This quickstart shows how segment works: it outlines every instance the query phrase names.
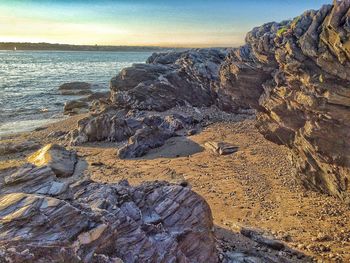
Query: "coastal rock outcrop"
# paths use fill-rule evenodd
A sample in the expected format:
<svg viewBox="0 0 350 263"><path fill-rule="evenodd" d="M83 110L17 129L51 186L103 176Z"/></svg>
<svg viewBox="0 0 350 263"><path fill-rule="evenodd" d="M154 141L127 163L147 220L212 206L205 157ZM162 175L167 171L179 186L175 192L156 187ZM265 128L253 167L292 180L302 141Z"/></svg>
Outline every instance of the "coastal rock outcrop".
<svg viewBox="0 0 350 263"><path fill-rule="evenodd" d="M178 131L190 129L198 122L194 118L183 116L179 114L164 114L152 112L136 111L135 112L122 110L107 110L106 112L97 114L97 116L90 116L79 121L79 129L72 132L71 144L78 145L86 142L97 141L105 141L122 142L127 140L127 144L122 147L118 153L119 157L124 158L128 158L139 157L145 154L149 150L160 146L164 143L166 139L176 136Z"/></svg>
<svg viewBox="0 0 350 263"><path fill-rule="evenodd" d="M293 20L279 23L274 22L255 28L247 34L245 46L231 50L205 49L153 54L145 64L136 64L121 71L119 75L111 80L111 95L109 101L96 106L96 111L89 117L81 121L77 130L72 133L72 144L103 140L118 141L129 140L129 144L118 151L120 156L139 156L149 148L158 146L174 133L145 125L134 114L149 112L163 112L178 106L206 107L214 105L220 109L232 112L240 108L253 108L257 110L257 125L261 133L268 139L276 143L286 145L293 150L293 160L297 167L300 175L307 187L345 199L349 196L350 163L349 90L350 81L349 40L350 36L349 13L350 0L344 0L331 5L325 5L319 10L308 11Z"/></svg>
<svg viewBox="0 0 350 263"><path fill-rule="evenodd" d="M225 99L219 99L220 94L216 90L218 79L218 70L226 55L227 51L223 49L200 49L180 52L157 53L152 55L148 60L146 64L135 64L131 67L123 69L118 76L112 79L110 86L112 92L111 97L112 103L118 107L131 109L164 111L176 106L191 105L196 107L216 105Z"/></svg>
<svg viewBox="0 0 350 263"><path fill-rule="evenodd" d="M64 178L57 177L49 165L37 166L27 164L12 174L6 175L4 180L0 181L1 188L0 205L0 261L5 262L10 259L14 262L194 262L218 262L218 256L213 230L213 221L210 209L204 199L186 187L171 184L164 182L148 182L135 187L130 186L127 181L122 181L116 184L107 184L97 183L82 177L69 181Z"/></svg>
<svg viewBox="0 0 350 263"><path fill-rule="evenodd" d="M267 139L277 143L286 145L293 150L293 159L304 182L307 187L331 194L340 198L349 200L350 186L350 79L350 0L343 1L335 1L335 5L326 5L317 11L308 11L293 20L280 23L270 23L252 30L246 37L247 44L242 47L231 52L222 66L220 71L221 89L245 105L258 109L257 124L260 131Z"/></svg>
<svg viewBox="0 0 350 263"><path fill-rule="evenodd" d="M185 116L163 113L167 110L182 106L195 107L204 107L215 106L221 109L225 108L231 110L235 109L228 96L221 94L218 88L219 74L219 68L227 53L226 49L198 49L179 52L155 53L143 64L136 64L121 71L118 76L112 79L110 85L111 92L109 100L100 101L94 105L92 114L78 123L78 129L72 132L71 144L75 145L87 142L100 141L115 141L120 142L128 140L128 143L118 150L118 155L122 158L129 158L142 156L150 149L161 146L169 138L175 136L177 131L183 129L191 129L197 123Z"/></svg>

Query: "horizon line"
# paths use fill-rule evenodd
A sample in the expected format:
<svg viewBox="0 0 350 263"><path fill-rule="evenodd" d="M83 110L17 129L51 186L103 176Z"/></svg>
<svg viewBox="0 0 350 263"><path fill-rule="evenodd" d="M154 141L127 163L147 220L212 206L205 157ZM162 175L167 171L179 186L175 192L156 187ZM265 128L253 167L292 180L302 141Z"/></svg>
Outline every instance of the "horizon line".
<svg viewBox="0 0 350 263"><path fill-rule="evenodd" d="M214 45L206 44L186 44L182 45L176 44L158 44L142 45L138 45L116 44L72 44L56 42L57 43L49 42L38 42L18 41L0 41L0 44L38 44L55 45L85 47L138 47L159 48L179 48L177 49L186 48L233 48L241 46L241 44L236 44L218 45L212 44Z"/></svg>

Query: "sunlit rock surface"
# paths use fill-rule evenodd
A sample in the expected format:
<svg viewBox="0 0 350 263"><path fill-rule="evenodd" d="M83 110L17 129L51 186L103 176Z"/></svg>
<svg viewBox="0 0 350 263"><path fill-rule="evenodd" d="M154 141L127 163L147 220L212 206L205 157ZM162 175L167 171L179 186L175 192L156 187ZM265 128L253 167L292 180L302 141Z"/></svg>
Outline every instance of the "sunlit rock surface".
<svg viewBox="0 0 350 263"><path fill-rule="evenodd" d="M336 6L327 5L316 11L308 11L293 20L280 23L270 23L252 30L246 37L247 44L231 53L227 58L220 71L221 88L246 106L252 106L258 110L257 120L259 130L268 139L280 144L288 145L294 151L294 161L306 186L345 199L349 198L350 162L350 21L350 0L337 1Z"/></svg>
<svg viewBox="0 0 350 263"><path fill-rule="evenodd" d="M81 174L74 174L75 178L67 178L57 177L53 171L54 162L36 166L27 164L0 180L0 261L10 259L14 262L191 262L217 262L218 260L213 233L213 221L210 208L203 198L193 192L189 188L164 182L145 183L136 187L131 187L126 180L116 184L104 184L91 181ZM46 152L45 148L40 152Z"/></svg>
<svg viewBox="0 0 350 263"><path fill-rule="evenodd" d="M142 110L150 110L163 111L172 108L176 106L191 105L196 107L216 105L221 103L220 96L215 90L218 79L218 70L228 51L221 49L199 49L180 52L155 53L148 59L146 64L136 64L121 71L119 75L111 80L112 101L114 105L123 108L128 108Z"/></svg>
<svg viewBox="0 0 350 263"><path fill-rule="evenodd" d="M75 152L68 151L61 146L54 144L49 144L44 147L28 157L28 162L33 164L37 166L41 166L45 165L50 166L54 173L59 177L67 177L71 176L74 172L75 165L77 161L77 157Z"/></svg>

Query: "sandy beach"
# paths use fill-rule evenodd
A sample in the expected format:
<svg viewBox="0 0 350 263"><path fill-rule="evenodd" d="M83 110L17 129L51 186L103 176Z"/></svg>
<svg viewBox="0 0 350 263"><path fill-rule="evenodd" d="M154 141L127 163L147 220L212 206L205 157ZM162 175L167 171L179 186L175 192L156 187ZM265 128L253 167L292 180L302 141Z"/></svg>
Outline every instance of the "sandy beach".
<svg viewBox="0 0 350 263"><path fill-rule="evenodd" d="M346 207L337 199L314 192L305 190L297 178L289 159L290 157L289 149L272 143L264 139L254 126L255 120L249 119L235 122L216 122L206 127L196 135L184 137L172 137L162 147L152 150L142 158L123 160L116 158L117 144L105 142L88 143L82 146L68 148L77 151L79 157L87 163L85 174L95 181L103 183L113 183L127 179L131 185L137 185L142 182L159 180L179 184L188 184L192 190L204 197L209 204L212 211L215 225L215 233L223 248L234 248L239 251L276 255L290 262L310 262L311 258L333 261L339 256L346 262L350 259L350 247L348 241L350 237L350 209ZM48 135L56 131L66 132L75 128L77 121L86 115L78 115L33 132L20 134L1 141L1 144L11 142L18 143L31 140L43 145L50 143L66 143ZM240 234L239 230L241 226L259 229L285 243L289 249L283 252L273 250L262 246ZM27 161L24 159L34 151L24 151L24 152L0 156L0 168L4 174ZM225 156L215 154L205 148L204 143L211 140L224 141L240 147L237 153Z"/></svg>

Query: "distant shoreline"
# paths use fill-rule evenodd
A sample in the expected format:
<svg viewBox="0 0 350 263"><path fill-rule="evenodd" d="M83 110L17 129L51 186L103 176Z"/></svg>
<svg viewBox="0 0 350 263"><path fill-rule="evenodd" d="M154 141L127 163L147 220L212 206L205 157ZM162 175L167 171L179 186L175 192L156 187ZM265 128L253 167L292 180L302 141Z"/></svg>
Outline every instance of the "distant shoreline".
<svg viewBox="0 0 350 263"><path fill-rule="evenodd" d="M61 44L39 43L31 43L9 42L0 42L0 50L3 51L89 51L120 52L145 52L175 50L180 50L186 48L165 47L149 46L109 46L87 45L75 45Z"/></svg>

